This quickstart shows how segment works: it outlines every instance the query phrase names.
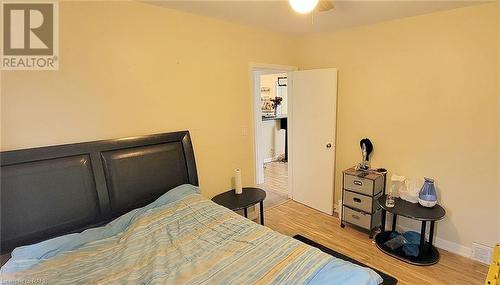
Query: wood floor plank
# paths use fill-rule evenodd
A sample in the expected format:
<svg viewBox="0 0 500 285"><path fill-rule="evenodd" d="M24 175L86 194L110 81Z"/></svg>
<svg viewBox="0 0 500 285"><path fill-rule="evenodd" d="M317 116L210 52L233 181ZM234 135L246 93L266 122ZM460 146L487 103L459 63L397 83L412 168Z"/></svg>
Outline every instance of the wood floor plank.
<svg viewBox="0 0 500 285"><path fill-rule="evenodd" d="M266 226L289 236L299 234L353 258L363 263L385 272L397 278L400 284L432 285L437 284L484 284L485 277L488 269L485 265L443 250L439 250L441 258L438 264L431 266L414 266L393 258L381 252L369 238L367 234L350 227L340 228L339 219L325 214L296 202L290 200L283 204L266 210Z"/></svg>
<svg viewBox="0 0 500 285"><path fill-rule="evenodd" d="M266 191L267 196L264 204L266 209L282 204L288 200L288 167L286 162L280 162L277 161L264 164L264 184L259 184L256 186Z"/></svg>

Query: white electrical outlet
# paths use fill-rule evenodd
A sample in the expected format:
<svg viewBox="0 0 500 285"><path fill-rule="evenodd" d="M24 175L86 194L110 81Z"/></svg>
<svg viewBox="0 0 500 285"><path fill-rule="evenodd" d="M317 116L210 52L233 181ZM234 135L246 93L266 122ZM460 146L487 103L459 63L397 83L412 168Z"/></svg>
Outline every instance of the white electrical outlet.
<svg viewBox="0 0 500 285"><path fill-rule="evenodd" d="M486 264L490 264L492 256L493 248L483 245L476 243L472 243L472 250L471 257L472 259L480 262Z"/></svg>

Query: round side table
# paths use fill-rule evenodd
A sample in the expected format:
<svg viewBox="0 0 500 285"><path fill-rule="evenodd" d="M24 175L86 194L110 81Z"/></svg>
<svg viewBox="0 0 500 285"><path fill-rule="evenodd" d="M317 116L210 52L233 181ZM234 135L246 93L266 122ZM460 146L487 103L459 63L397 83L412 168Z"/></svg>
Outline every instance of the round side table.
<svg viewBox="0 0 500 285"><path fill-rule="evenodd" d="M439 253L433 245L434 230L435 222L444 218L446 212L439 204L431 208L424 207L419 204L414 204L398 198L396 199L394 207L388 207L385 205L386 195L382 195L377 201L382 208L381 232L375 237L376 246L385 253L403 261L416 265L431 265L437 263L439 259ZM403 216L412 219L421 221L419 252L418 256L407 256L401 248L393 250L386 246L385 242L391 239L390 234L396 230L397 216ZM392 227L392 231L385 231L386 217L386 212L390 212L393 216ZM430 223L429 236L429 240L427 243L425 236L427 223Z"/></svg>
<svg viewBox="0 0 500 285"><path fill-rule="evenodd" d="M266 197L266 192L262 189L250 187L244 187L242 194L236 194L234 189L227 191L223 193L219 194L212 198L212 201L218 204L230 209L234 211L243 209L245 218L248 218L247 208L254 205L258 203L260 204L260 221L261 225L264 225L264 213L263 202Z"/></svg>

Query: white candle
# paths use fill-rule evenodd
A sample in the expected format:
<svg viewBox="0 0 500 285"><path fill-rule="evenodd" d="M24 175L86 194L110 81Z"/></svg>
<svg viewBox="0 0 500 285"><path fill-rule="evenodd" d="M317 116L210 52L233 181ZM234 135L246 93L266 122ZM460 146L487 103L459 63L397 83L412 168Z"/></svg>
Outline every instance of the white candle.
<svg viewBox="0 0 500 285"><path fill-rule="evenodd" d="M241 171L238 167L236 170L235 168L234 182L235 180L235 193L238 194L242 194L242 184L241 175Z"/></svg>

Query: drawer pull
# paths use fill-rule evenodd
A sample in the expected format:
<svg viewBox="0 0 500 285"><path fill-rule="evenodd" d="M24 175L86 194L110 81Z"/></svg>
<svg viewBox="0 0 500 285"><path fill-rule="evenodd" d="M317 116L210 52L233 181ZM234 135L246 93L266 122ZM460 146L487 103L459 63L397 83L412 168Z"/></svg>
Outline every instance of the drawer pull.
<svg viewBox="0 0 500 285"><path fill-rule="evenodd" d="M353 218L357 220L361 219L360 218L360 217L356 215L352 215L352 219Z"/></svg>
<svg viewBox="0 0 500 285"><path fill-rule="evenodd" d="M354 202L361 203L361 199L357 198L353 198L353 200Z"/></svg>
<svg viewBox="0 0 500 285"><path fill-rule="evenodd" d="M354 180L353 182L355 185L362 186L362 182L358 180Z"/></svg>

